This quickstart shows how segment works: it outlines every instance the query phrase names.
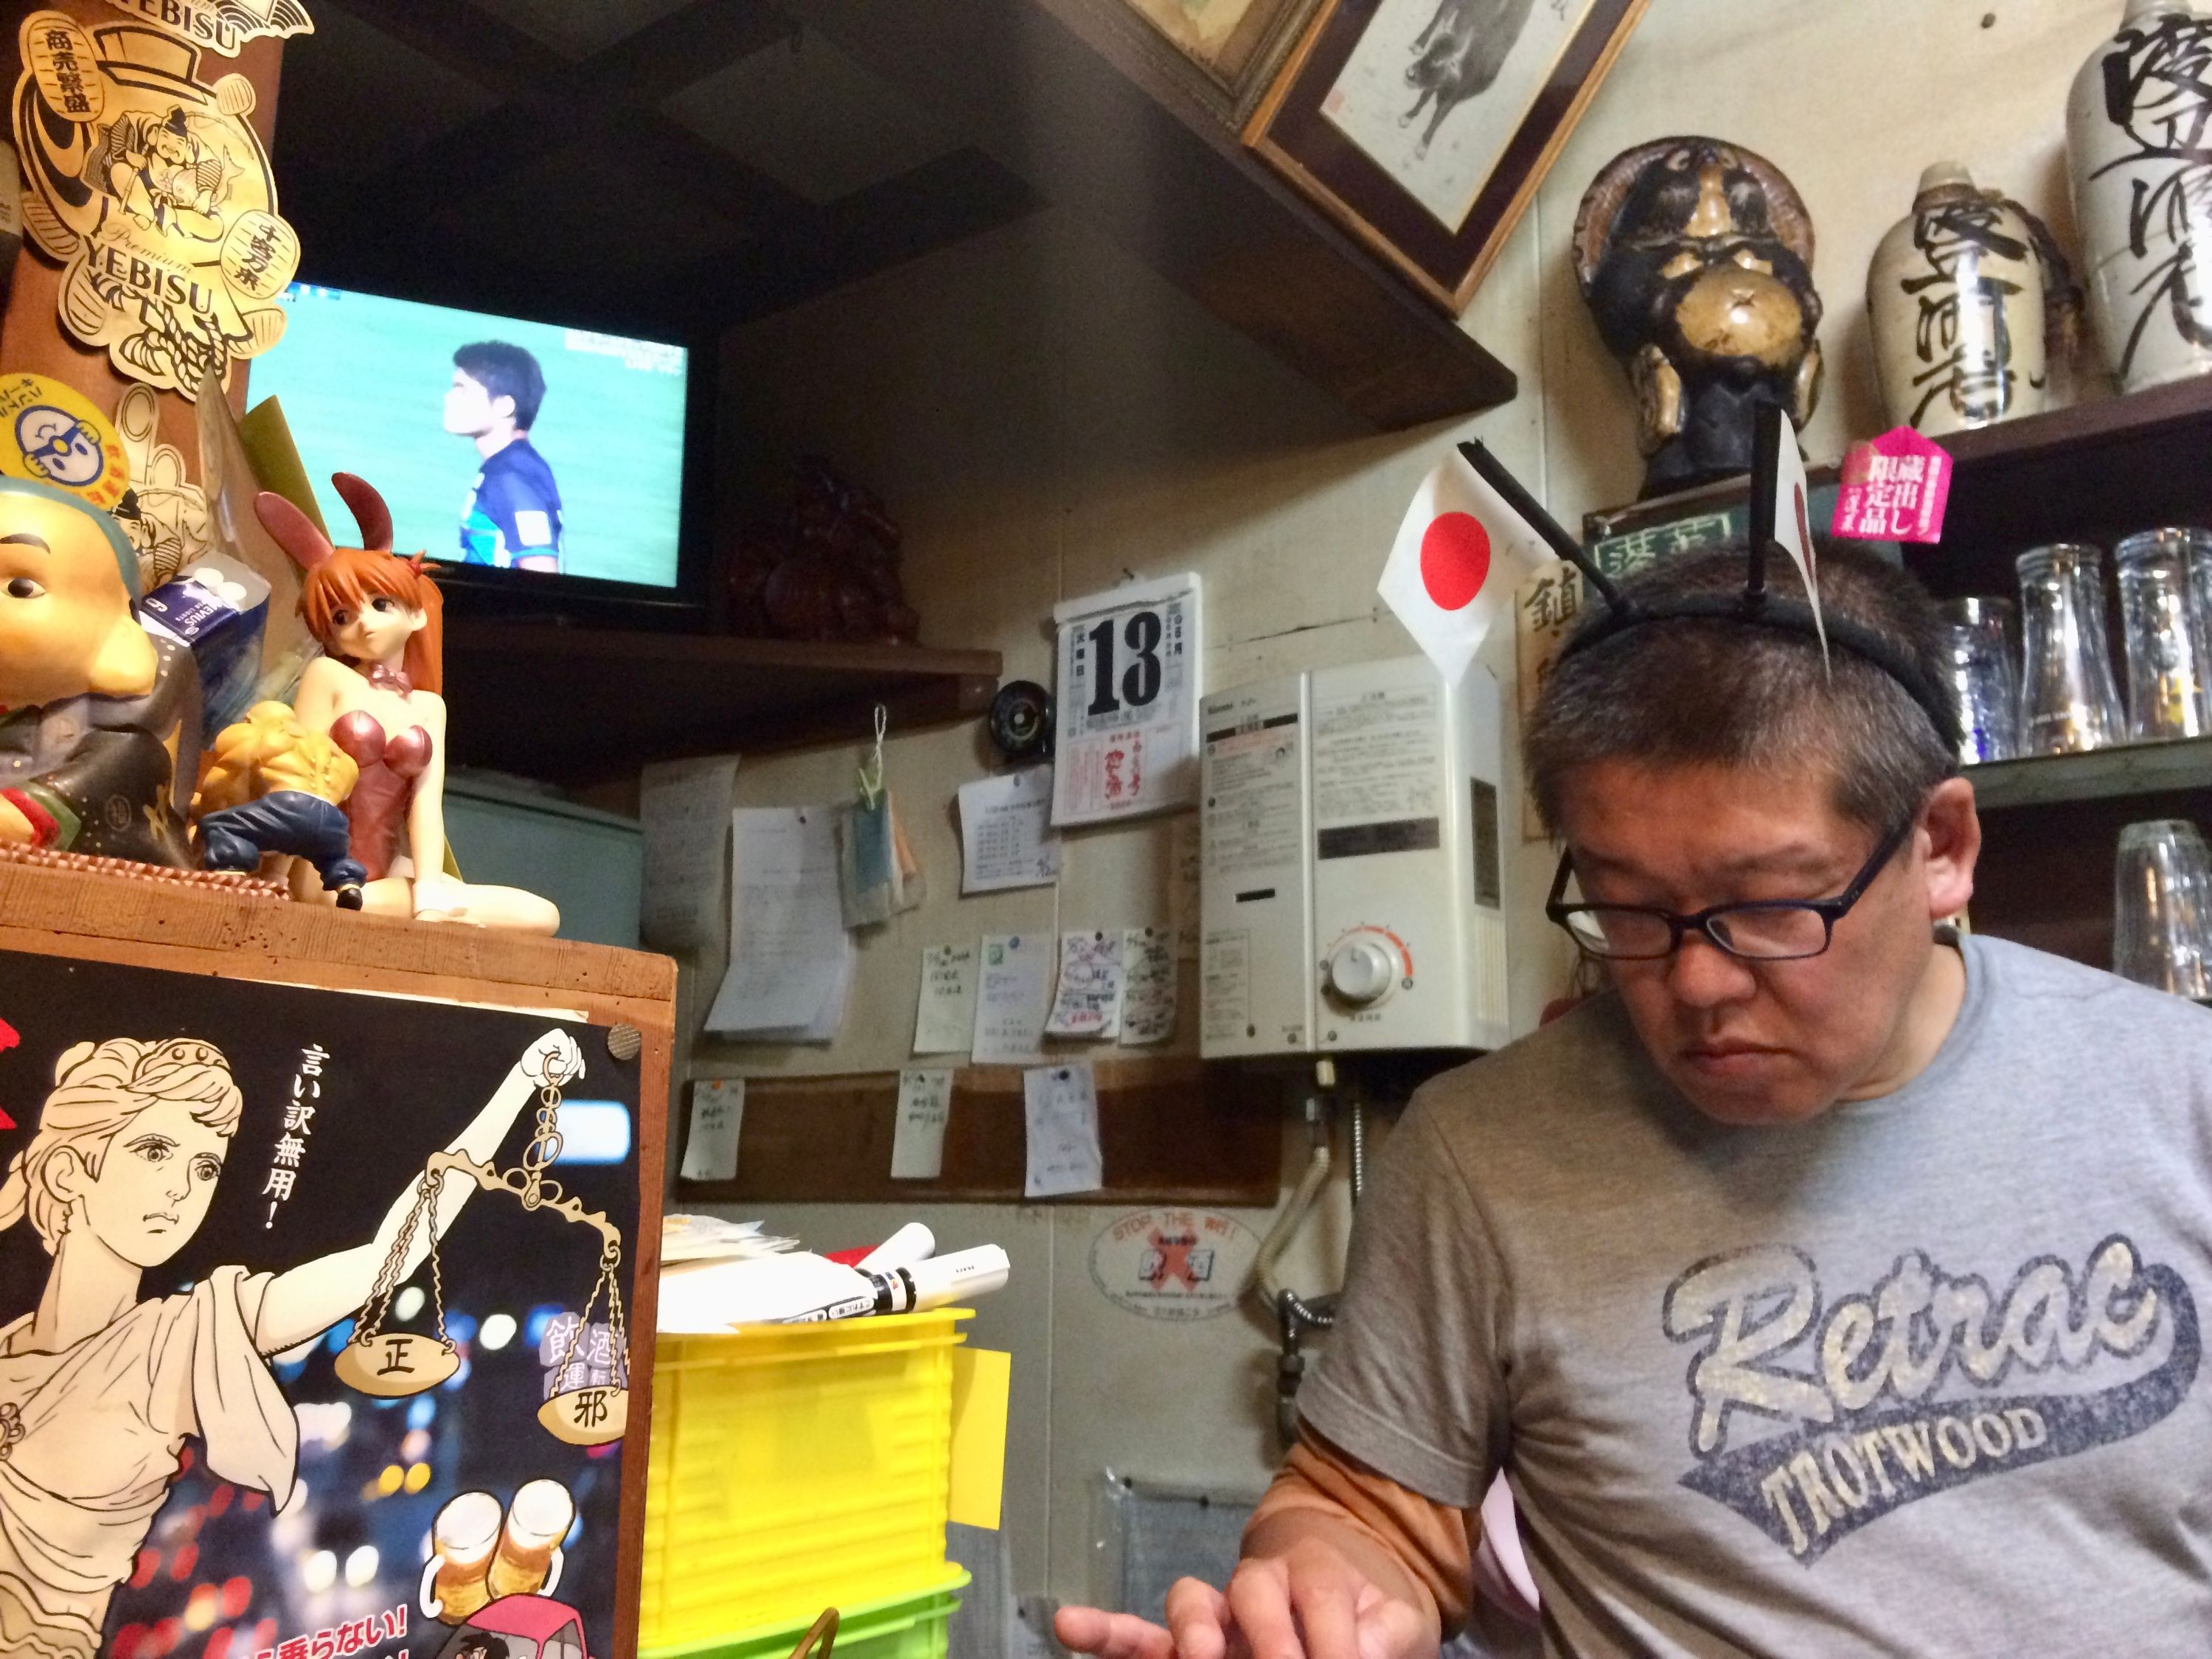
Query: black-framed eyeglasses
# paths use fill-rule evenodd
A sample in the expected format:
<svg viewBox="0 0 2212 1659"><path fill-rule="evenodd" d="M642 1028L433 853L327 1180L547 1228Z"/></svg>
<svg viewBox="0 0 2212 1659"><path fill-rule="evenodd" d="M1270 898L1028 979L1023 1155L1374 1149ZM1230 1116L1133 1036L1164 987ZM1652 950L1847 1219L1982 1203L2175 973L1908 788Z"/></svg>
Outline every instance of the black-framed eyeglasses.
<svg viewBox="0 0 2212 1659"><path fill-rule="evenodd" d="M1886 836L1841 894L1828 899L1753 901L1713 906L1688 915L1645 905L1565 904L1564 896L1571 869L1571 855L1564 854L1545 906L1547 917L1565 929L1583 951L1594 957L1615 960L1654 960L1669 957L1680 948L1685 934L1695 931L1727 955L1753 961L1795 960L1822 955L1830 946L1834 929L1904 844L1917 817L1916 813Z"/></svg>

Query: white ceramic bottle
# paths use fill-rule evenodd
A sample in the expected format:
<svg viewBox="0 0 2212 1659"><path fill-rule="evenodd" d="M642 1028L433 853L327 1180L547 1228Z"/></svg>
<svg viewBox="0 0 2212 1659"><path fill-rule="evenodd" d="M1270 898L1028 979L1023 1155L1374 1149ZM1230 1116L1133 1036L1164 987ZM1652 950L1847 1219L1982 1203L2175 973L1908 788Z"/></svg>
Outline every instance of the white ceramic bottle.
<svg viewBox="0 0 2212 1659"><path fill-rule="evenodd" d="M2089 305L2104 356L2123 391L2134 391L2212 370L2212 162L2203 159L2212 125L2212 96L2198 68L2212 46L2212 18L2199 17L2175 0L2129 0L2120 28L2093 52L2075 78L2068 106L2069 173L2081 240Z"/></svg>
<svg viewBox="0 0 2212 1659"><path fill-rule="evenodd" d="M2030 228L2020 211L2002 198L1979 191L1963 164L1942 161L1923 171L1911 212L1884 236L1868 270L1867 301L1878 374L1888 420L1932 435L2041 411L2048 397L2044 278Z"/></svg>

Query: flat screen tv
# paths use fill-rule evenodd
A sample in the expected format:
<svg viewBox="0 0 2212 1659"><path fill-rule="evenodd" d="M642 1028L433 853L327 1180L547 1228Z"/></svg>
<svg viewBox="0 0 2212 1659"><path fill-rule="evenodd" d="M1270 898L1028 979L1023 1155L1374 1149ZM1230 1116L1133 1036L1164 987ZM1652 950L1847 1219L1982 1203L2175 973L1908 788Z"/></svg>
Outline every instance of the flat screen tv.
<svg viewBox="0 0 2212 1659"><path fill-rule="evenodd" d="M691 353L682 346L300 283L284 295L289 320L280 343L250 364L249 403L276 397L335 538L343 541L353 522L328 480L338 470L362 474L383 494L393 514L395 549L438 560L440 583L562 608L568 599L680 600L688 590L684 510L688 447L700 411L690 405Z"/></svg>

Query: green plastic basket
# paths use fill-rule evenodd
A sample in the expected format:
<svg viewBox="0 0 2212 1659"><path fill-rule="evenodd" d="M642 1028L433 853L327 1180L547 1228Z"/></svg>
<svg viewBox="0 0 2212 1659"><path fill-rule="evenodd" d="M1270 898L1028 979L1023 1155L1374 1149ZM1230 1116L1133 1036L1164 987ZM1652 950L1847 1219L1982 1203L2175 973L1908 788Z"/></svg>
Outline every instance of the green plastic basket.
<svg viewBox="0 0 2212 1659"><path fill-rule="evenodd" d="M842 1606L834 1649L834 1659L947 1659L949 1621L961 1604L961 1592L971 1580L969 1573L957 1568L941 1585L915 1595ZM640 1648L638 1659L787 1659L814 1620L809 1616L731 1635L674 1645Z"/></svg>

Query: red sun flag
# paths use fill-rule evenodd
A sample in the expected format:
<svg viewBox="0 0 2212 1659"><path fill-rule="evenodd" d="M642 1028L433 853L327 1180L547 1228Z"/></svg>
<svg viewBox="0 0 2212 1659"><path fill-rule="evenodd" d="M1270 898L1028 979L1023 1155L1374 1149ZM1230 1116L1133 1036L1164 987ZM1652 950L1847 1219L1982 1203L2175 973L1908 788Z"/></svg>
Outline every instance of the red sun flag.
<svg viewBox="0 0 2212 1659"><path fill-rule="evenodd" d="M1451 685L1462 679L1493 623L1510 611L1513 594L1527 574L1555 557L1535 531L1455 449L1424 480L1402 520L1377 586L1378 594Z"/></svg>
<svg viewBox="0 0 2212 1659"><path fill-rule="evenodd" d="M1420 570L1424 586L1432 602L1445 611L1459 611L1472 602L1480 592L1490 570L1491 540L1480 520L1469 513L1451 512L1437 516L1423 534L1420 552Z"/></svg>

